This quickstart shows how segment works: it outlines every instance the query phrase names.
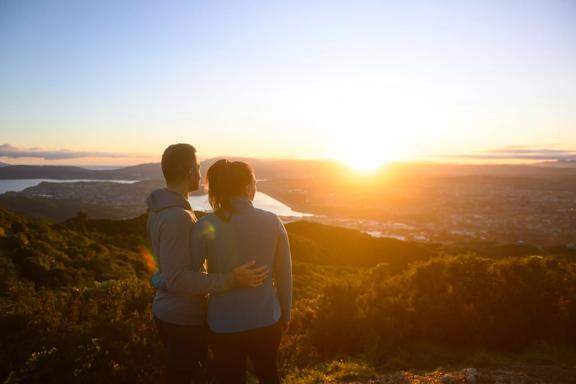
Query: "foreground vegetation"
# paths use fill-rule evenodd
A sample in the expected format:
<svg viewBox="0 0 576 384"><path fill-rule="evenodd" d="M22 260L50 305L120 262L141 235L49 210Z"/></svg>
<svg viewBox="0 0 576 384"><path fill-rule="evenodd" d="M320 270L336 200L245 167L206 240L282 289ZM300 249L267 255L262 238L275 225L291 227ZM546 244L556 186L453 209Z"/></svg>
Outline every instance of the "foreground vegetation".
<svg viewBox="0 0 576 384"><path fill-rule="evenodd" d="M281 345L283 373L287 383L334 382L375 377L383 370L430 369L473 363L481 365L503 362L515 355L526 361L545 362L551 359L571 359L576 345L576 257L562 247L560 253L545 252L533 256L534 248L506 248L511 256L477 249L473 254L468 248L406 243L388 239L375 239L354 231L302 222L287 225L293 250L295 282L295 309L290 331ZM150 305L153 292L147 281L155 266L146 246L144 216L126 221L93 221L81 215L64 223L33 222L0 209L0 344L0 381L7 383L126 382L159 382L162 378L162 352L150 315Z"/></svg>

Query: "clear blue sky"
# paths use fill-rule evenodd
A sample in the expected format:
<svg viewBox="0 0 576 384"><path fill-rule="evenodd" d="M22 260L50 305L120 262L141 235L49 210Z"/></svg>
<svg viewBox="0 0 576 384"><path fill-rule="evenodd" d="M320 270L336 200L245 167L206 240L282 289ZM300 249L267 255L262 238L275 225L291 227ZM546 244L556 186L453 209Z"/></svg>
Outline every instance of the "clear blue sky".
<svg viewBox="0 0 576 384"><path fill-rule="evenodd" d="M360 156L358 152L369 153L373 162L399 158L425 158L432 155L488 154L504 158L518 156L518 147L545 154L576 150L576 1L568 1L244 1L57 1L0 0L0 142L6 162L136 163L148 155L156 156L171 142L186 141L195 144L203 157L222 154L264 157L338 157L343 152ZM77 154L66 160L42 160L41 149L48 151L69 150ZM18 152L27 152L31 157L16 157Z"/></svg>

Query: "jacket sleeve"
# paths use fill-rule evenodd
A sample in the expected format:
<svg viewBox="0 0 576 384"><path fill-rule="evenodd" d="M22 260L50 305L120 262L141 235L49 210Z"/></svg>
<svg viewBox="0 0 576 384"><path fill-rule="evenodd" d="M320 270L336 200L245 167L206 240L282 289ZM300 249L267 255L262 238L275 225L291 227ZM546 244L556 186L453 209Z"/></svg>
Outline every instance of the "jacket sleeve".
<svg viewBox="0 0 576 384"><path fill-rule="evenodd" d="M166 220L163 224L160 230L159 243L159 258L161 270L168 291L173 293L194 294L204 294L220 292L232 288L233 284L233 277L231 273L227 274L209 274L205 272L200 268L194 268L194 258L198 256L191 253L193 225L194 226L193 220L187 212L182 212Z"/></svg>
<svg viewBox="0 0 576 384"><path fill-rule="evenodd" d="M288 236L284 226L281 221L277 218L278 232L278 239L274 263L274 274L276 282L278 296L282 312L281 321L289 321L291 317L292 291L292 272L291 257Z"/></svg>

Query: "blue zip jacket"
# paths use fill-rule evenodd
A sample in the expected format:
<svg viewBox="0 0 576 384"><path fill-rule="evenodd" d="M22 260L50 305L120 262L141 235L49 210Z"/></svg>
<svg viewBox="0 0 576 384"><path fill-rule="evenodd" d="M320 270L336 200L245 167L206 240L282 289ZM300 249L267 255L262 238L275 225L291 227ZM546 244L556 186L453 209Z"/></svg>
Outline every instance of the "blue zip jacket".
<svg viewBox="0 0 576 384"><path fill-rule="evenodd" d="M251 260L255 260L257 266L267 266L271 272L262 285L256 288L244 287L210 294L208 302L208 324L212 331L218 333L233 333L270 326L279 321L289 321L291 317L292 285L291 257L287 233L282 223L276 215L270 212L253 207L251 200L241 197L233 197L231 201L234 211L227 222L214 213L209 214L200 219L194 227L192 237L192 256L200 258L193 263L200 266L206 260L209 273L226 274L234 268Z"/></svg>

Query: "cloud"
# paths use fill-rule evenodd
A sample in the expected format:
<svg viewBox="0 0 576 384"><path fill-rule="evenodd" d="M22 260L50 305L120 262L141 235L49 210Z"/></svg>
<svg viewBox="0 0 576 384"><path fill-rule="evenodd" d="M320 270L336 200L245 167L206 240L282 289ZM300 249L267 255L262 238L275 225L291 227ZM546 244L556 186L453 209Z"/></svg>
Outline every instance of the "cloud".
<svg viewBox="0 0 576 384"><path fill-rule="evenodd" d="M57 160L81 158L132 158L147 157L151 155L127 153L101 152L79 151L75 151L63 149L55 150L48 150L41 148L21 148L8 144L0 145L0 158L10 158L14 159L19 158L38 158L46 160Z"/></svg>
<svg viewBox="0 0 576 384"><path fill-rule="evenodd" d="M491 159L500 160L512 159L519 160L565 161L567 160L576 161L576 150L565 150L549 148L543 148L523 146L511 146L509 147L499 148L467 154L444 155L438 156L441 157L475 159Z"/></svg>

